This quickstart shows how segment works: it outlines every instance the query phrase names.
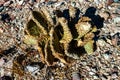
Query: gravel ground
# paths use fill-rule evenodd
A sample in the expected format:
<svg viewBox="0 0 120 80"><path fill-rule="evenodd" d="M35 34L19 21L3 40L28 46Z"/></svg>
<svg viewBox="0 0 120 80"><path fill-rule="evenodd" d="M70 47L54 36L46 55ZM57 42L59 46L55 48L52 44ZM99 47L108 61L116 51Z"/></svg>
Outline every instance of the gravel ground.
<svg viewBox="0 0 120 80"><path fill-rule="evenodd" d="M120 80L120 1L118 0L66 0L0 0L0 80L53 80ZM76 7L80 10L79 17L83 15L89 14L93 14L95 21L98 22L98 17L99 17L103 18L103 22L101 22L101 24L96 23L96 25L99 25L98 32L99 30L96 42L96 48L95 52L90 55L85 54L78 60L74 60L76 61L70 65L72 66L68 66L58 61L56 65L54 66L48 66L40 61L40 57L38 51L33 48L32 46L28 46L23 43L24 33L25 26L28 21L30 15L30 11L35 9L39 9L42 7L46 7L50 13L51 16L54 16L54 11L57 10L61 10L61 11L65 10L69 8L69 5ZM22 66L16 63L16 61L17 61L22 64ZM30 53L28 54L26 56L26 53ZM37 63L32 63L32 62L36 62Z"/></svg>

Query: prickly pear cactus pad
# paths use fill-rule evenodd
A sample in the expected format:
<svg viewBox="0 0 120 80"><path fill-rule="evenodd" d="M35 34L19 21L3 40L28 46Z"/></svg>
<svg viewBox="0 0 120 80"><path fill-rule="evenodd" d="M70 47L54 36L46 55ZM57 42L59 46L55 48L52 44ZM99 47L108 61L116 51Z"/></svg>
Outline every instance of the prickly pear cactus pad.
<svg viewBox="0 0 120 80"><path fill-rule="evenodd" d="M85 53L92 54L94 50L94 42L95 42L93 38L95 37L94 31L95 33L97 30L97 29L90 17L85 16L81 16L75 23L73 19L75 19L76 13L77 9L71 6L69 8L69 14L67 14L71 17L68 19L66 19L65 17L61 16L64 15L61 11L61 13L59 17L56 13L53 20L53 18L47 9L43 8L39 10L35 10L31 11L31 15L29 19L27 24L26 25L24 43L28 44L26 45L31 45L33 46L38 50L41 57L41 61L49 66L55 65L56 59L66 64L67 64L73 61L70 59L79 59L81 55ZM74 9L74 13L72 12Z"/></svg>

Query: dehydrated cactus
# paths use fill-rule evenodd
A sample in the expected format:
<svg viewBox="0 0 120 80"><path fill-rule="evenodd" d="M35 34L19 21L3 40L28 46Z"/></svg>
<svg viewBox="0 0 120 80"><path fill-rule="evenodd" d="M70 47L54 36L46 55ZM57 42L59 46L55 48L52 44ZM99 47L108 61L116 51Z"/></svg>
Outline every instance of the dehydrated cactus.
<svg viewBox="0 0 120 80"><path fill-rule="evenodd" d="M72 39L72 35L69 28L68 23L68 22L65 18L61 17L63 18L59 18L58 20L61 25L63 29L63 36L61 40L60 39L60 43L70 43Z"/></svg>
<svg viewBox="0 0 120 80"><path fill-rule="evenodd" d="M72 19L75 18L76 13L77 9L72 6L69 6L69 14Z"/></svg>
<svg viewBox="0 0 120 80"><path fill-rule="evenodd" d="M97 31L97 30L96 26L95 26L90 18L85 16L81 17L78 21L79 22L73 25L75 26L72 26L74 30L73 31L77 31L75 32L79 35L76 35L77 37L72 36L75 34L72 32L72 29L68 21L72 21L65 18L60 16L61 17L56 17L55 21L54 21L47 10L48 9L42 8L41 10L37 11L32 11L31 14L32 16L28 22L25 31L25 38L24 42L27 44L32 45L34 45L39 52L41 57L42 62L47 64L49 66L53 65L55 61L56 58L62 62L66 64L67 64L72 61L69 61L69 58L78 59L79 59L81 54L86 51L88 53L93 53L94 42L93 37L94 39L94 33L92 33ZM75 16L75 11L74 14L72 14L72 10L76 11L77 10L73 7L70 7L69 14L71 18L69 19L73 19ZM57 25L53 22L59 23Z"/></svg>

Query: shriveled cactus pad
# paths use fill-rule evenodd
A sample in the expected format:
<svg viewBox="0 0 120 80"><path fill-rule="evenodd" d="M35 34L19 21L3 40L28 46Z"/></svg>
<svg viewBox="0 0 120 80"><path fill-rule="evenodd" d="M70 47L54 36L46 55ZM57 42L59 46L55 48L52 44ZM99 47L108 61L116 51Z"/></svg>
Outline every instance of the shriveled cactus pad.
<svg viewBox="0 0 120 80"><path fill-rule="evenodd" d="M77 12L69 12L70 17L71 18L67 19L64 17L55 15L54 19L52 18L50 14L46 8L42 8L41 10L35 10L31 11L31 15L26 26L25 33L25 37L24 41L26 44L34 46L39 52L41 57L41 61L49 66L53 65L56 61L57 60L59 60L64 63L67 64L71 62L71 59L79 59L81 55L81 54L86 53L90 54L93 53L94 42L93 37L94 39L94 33L92 33L97 31L97 30L96 26L92 24L94 24L90 18L85 16L80 17L77 22L71 19L75 19L75 13ZM68 11L71 11L71 8L75 10L73 11L76 11L74 7L70 7L70 10ZM61 14L59 15L64 15L61 11ZM71 13L73 14L70 14Z"/></svg>

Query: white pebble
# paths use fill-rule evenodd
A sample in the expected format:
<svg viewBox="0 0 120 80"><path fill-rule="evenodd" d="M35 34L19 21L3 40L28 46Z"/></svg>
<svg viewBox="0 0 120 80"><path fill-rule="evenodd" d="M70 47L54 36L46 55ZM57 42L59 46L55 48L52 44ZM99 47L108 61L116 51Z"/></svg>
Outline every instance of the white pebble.
<svg viewBox="0 0 120 80"><path fill-rule="evenodd" d="M0 67L2 67L4 63L4 61L2 57L0 60Z"/></svg>
<svg viewBox="0 0 120 80"><path fill-rule="evenodd" d="M71 80L80 80L80 76L79 73L75 72L72 74L72 78L74 79Z"/></svg>
<svg viewBox="0 0 120 80"><path fill-rule="evenodd" d="M115 79L118 77L116 74L112 74L112 78Z"/></svg>
<svg viewBox="0 0 120 80"><path fill-rule="evenodd" d="M81 3L85 0L79 0L80 4Z"/></svg>
<svg viewBox="0 0 120 80"><path fill-rule="evenodd" d="M110 56L111 55L105 54L103 54L104 59L109 60Z"/></svg>
<svg viewBox="0 0 120 80"><path fill-rule="evenodd" d="M96 76L93 76L93 79L95 80L100 79Z"/></svg>
<svg viewBox="0 0 120 80"><path fill-rule="evenodd" d="M25 0L16 0L19 5L22 5L24 1Z"/></svg>
<svg viewBox="0 0 120 80"><path fill-rule="evenodd" d="M120 17L117 17L113 19L114 23L119 23L120 21Z"/></svg>
<svg viewBox="0 0 120 80"><path fill-rule="evenodd" d="M3 33L3 29L1 27L0 29L0 33Z"/></svg>
<svg viewBox="0 0 120 80"><path fill-rule="evenodd" d="M26 68L27 68L29 72L33 72L37 70L39 68L36 66L26 66Z"/></svg>
<svg viewBox="0 0 120 80"><path fill-rule="evenodd" d="M3 68L1 68L0 71L0 76L4 76L4 72L5 73Z"/></svg>
<svg viewBox="0 0 120 80"><path fill-rule="evenodd" d="M94 75L95 73L90 71L89 74L90 75Z"/></svg>
<svg viewBox="0 0 120 80"><path fill-rule="evenodd" d="M106 43L104 40L100 39L96 42L100 45L98 46L102 46L101 47L105 46L105 42Z"/></svg>

